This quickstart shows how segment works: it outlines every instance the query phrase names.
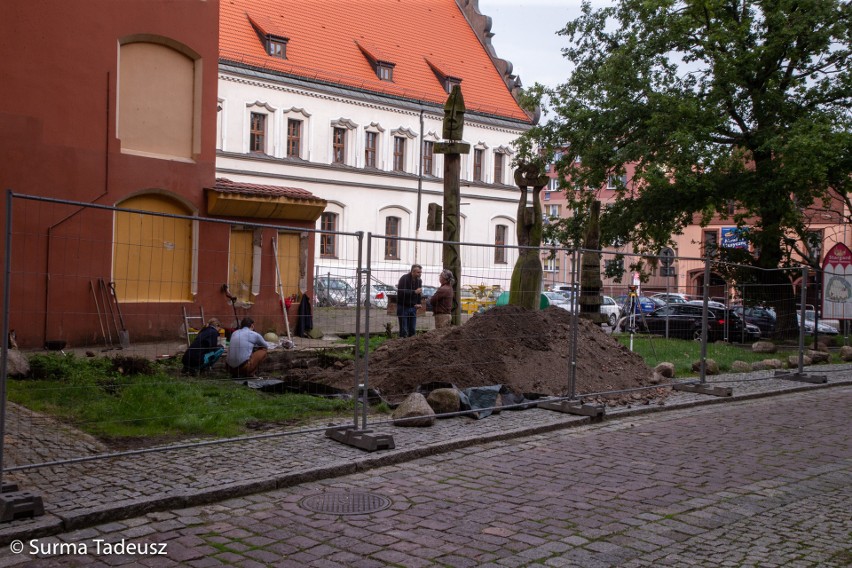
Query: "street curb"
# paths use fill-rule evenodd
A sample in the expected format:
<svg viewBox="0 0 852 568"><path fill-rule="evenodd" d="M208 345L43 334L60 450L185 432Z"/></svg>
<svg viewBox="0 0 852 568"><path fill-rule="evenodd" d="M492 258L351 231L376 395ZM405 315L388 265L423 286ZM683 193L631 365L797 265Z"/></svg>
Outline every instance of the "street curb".
<svg viewBox="0 0 852 568"><path fill-rule="evenodd" d="M5 545L16 539L33 539L78 530L109 522L114 522L155 512L206 505L229 499L280 489L289 488L305 483L344 476L381 467L400 464L421 458L445 453L472 446L537 435L597 423L613 422L626 418L711 405L732 403L845 386L852 386L852 378L823 384L809 384L777 390L695 400L678 402L668 405L651 405L614 411L596 419L585 416L565 415L566 420L540 425L534 425L488 434L463 437L409 449L396 450L385 454L366 454L349 462L325 466L248 482L238 482L223 486L180 494L142 498L132 505L123 504L119 507L102 506L78 511L72 514L51 514L27 520L25 525L0 530L0 545Z"/></svg>

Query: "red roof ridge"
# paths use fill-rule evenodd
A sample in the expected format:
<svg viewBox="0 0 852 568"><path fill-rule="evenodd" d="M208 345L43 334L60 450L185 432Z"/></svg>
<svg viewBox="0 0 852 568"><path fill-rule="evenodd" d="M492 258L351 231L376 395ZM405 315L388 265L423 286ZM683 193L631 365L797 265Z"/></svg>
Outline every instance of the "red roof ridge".
<svg viewBox="0 0 852 568"><path fill-rule="evenodd" d="M292 199L315 200L322 200L310 192L301 188L249 183L241 182L236 182L226 178L217 178L214 186L206 189L223 193L264 196L273 197L287 197Z"/></svg>

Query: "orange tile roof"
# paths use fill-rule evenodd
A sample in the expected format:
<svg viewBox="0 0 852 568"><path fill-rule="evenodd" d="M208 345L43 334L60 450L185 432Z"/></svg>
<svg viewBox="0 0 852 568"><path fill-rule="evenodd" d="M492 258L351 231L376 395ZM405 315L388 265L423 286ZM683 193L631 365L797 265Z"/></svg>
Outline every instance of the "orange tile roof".
<svg viewBox="0 0 852 568"><path fill-rule="evenodd" d="M467 111L479 112L530 123L530 118L518 105L482 44L454 0L220 0L220 59L302 77L394 96L443 104L448 96L429 63L445 74L462 79L461 85ZM269 56L251 21L265 33L288 38L286 60ZM376 57L394 64L392 83L378 78L359 45Z"/></svg>

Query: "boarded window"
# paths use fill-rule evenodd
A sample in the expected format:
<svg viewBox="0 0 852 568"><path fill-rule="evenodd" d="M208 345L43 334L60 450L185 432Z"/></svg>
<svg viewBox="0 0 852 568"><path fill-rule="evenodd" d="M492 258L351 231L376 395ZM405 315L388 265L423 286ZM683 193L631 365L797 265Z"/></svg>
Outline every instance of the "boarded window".
<svg viewBox="0 0 852 568"><path fill-rule="evenodd" d="M192 257L192 224L191 220L133 213L117 212L115 216L115 237L113 251L113 279L118 297L127 302L167 302L191 300ZM120 203L121 208L141 210L179 215L190 214L185 208L175 201L163 195L140 195Z"/></svg>
<svg viewBox="0 0 852 568"><path fill-rule="evenodd" d="M253 230L233 226L230 233L229 254L229 278L228 282L231 293L235 295L239 301L246 303L252 303L252 287L254 262Z"/></svg>

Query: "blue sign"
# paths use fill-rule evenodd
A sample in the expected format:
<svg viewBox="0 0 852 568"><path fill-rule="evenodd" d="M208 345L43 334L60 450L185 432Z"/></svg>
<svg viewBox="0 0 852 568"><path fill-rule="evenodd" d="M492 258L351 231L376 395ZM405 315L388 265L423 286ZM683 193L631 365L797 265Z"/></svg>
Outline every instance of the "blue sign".
<svg viewBox="0 0 852 568"><path fill-rule="evenodd" d="M748 228L728 227L722 227L721 232L721 247L726 248L733 248L748 249L749 246L745 236L748 232Z"/></svg>

